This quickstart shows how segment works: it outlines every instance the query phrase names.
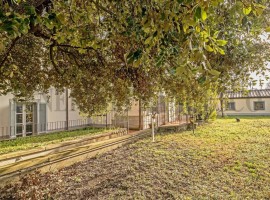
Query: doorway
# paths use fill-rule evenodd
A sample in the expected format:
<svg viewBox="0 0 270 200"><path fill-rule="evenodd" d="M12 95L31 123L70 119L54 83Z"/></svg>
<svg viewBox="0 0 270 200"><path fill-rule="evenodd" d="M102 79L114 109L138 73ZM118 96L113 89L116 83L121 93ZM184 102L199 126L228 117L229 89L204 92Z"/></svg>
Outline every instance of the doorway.
<svg viewBox="0 0 270 200"><path fill-rule="evenodd" d="M17 103L16 106L16 137L22 137L26 136L33 135L34 131L34 104L32 103Z"/></svg>

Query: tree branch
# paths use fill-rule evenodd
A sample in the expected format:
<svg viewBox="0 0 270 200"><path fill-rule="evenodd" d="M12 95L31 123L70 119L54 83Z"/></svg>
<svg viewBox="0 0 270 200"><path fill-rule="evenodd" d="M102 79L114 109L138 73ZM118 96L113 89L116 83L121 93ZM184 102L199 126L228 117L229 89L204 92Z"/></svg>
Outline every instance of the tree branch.
<svg viewBox="0 0 270 200"><path fill-rule="evenodd" d="M60 50L68 54L69 57L72 56L74 60L74 61L78 67L82 67L81 66L78 61L76 56L71 52L64 49L60 47Z"/></svg>
<svg viewBox="0 0 270 200"><path fill-rule="evenodd" d="M53 42L50 46L50 59L53 66L57 73L63 75L63 74L59 69L56 63L55 62L53 52L53 47L55 46L55 42Z"/></svg>
<svg viewBox="0 0 270 200"><path fill-rule="evenodd" d="M3 59L0 63L0 67L2 67L6 61L8 57L9 54L14 47L16 43L19 39L21 37L17 37L12 41L11 45L5 53Z"/></svg>
<svg viewBox="0 0 270 200"><path fill-rule="evenodd" d="M115 18L116 18L116 14L104 7L97 2L93 0L90 0L90 2L94 3L96 7L110 14L111 15Z"/></svg>
<svg viewBox="0 0 270 200"><path fill-rule="evenodd" d="M53 39L49 36L45 34L41 31L39 27L34 27L31 31L33 32L34 36L44 38L42 39L51 40Z"/></svg>
<svg viewBox="0 0 270 200"><path fill-rule="evenodd" d="M66 44L55 44L55 46L61 47L65 47L77 49L94 50L96 50L92 47L83 47L73 46Z"/></svg>
<svg viewBox="0 0 270 200"><path fill-rule="evenodd" d="M95 50L97 57L101 63L104 68L106 66L104 62L106 62L103 58L103 57L101 53L102 52L100 52L96 50Z"/></svg>

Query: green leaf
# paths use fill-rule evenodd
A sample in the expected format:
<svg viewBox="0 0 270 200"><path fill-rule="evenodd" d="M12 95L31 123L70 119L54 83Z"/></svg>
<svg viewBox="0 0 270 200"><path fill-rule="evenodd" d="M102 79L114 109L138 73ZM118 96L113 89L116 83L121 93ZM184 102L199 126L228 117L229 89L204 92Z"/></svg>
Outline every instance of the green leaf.
<svg viewBox="0 0 270 200"><path fill-rule="evenodd" d="M204 22L207 18L207 14L205 10L200 7L197 7L196 11L195 12L195 18L200 19L202 19Z"/></svg>
<svg viewBox="0 0 270 200"><path fill-rule="evenodd" d="M215 76L219 76L220 74L220 72L216 70L212 69L208 72L212 75Z"/></svg>
<svg viewBox="0 0 270 200"><path fill-rule="evenodd" d="M143 31L146 33L150 33L151 29L150 27L143 27Z"/></svg>
<svg viewBox="0 0 270 200"><path fill-rule="evenodd" d="M213 52L213 48L211 46L207 45L206 44L204 48L209 52Z"/></svg>
<svg viewBox="0 0 270 200"><path fill-rule="evenodd" d="M203 76L199 78L198 81L201 85L202 84L206 81L206 77L204 76Z"/></svg>
<svg viewBox="0 0 270 200"><path fill-rule="evenodd" d="M152 42L152 37L151 36L147 38L144 43L146 44L150 44L151 40Z"/></svg>
<svg viewBox="0 0 270 200"><path fill-rule="evenodd" d="M32 6L27 5L26 7L25 5L26 13L29 15L36 15L36 12L34 7Z"/></svg>
<svg viewBox="0 0 270 200"><path fill-rule="evenodd" d="M186 24L184 24L183 27L184 32L186 33L188 28L190 27Z"/></svg>
<svg viewBox="0 0 270 200"><path fill-rule="evenodd" d="M85 49L81 49L81 48L78 50L80 54L84 54L88 51Z"/></svg>
<svg viewBox="0 0 270 200"><path fill-rule="evenodd" d="M133 62L134 61L139 60L137 59L141 58L142 54L142 50L140 49L138 49L138 50L134 52L130 52L127 56L127 63L129 64Z"/></svg>
<svg viewBox="0 0 270 200"><path fill-rule="evenodd" d="M201 17L204 22L207 18L207 14L205 10L201 10Z"/></svg>
<svg viewBox="0 0 270 200"><path fill-rule="evenodd" d="M254 6L257 7L264 9L268 8L267 7L261 4L253 3Z"/></svg>
<svg viewBox="0 0 270 200"><path fill-rule="evenodd" d="M202 14L201 13L201 7L197 7L196 11L195 12L195 16L197 19L201 19Z"/></svg>
<svg viewBox="0 0 270 200"><path fill-rule="evenodd" d="M218 37L219 31L216 31L213 36L213 38L217 38Z"/></svg>
<svg viewBox="0 0 270 200"><path fill-rule="evenodd" d="M255 11L256 16L261 16L263 14L264 10L263 8L257 7L256 6ZM254 14L254 11L253 12Z"/></svg>
<svg viewBox="0 0 270 200"><path fill-rule="evenodd" d="M14 75L13 71L11 71L10 73L10 77L11 79Z"/></svg>
<svg viewBox="0 0 270 200"><path fill-rule="evenodd" d="M134 60L133 65L135 67L139 67L141 63L141 60L139 59L135 61Z"/></svg>
<svg viewBox="0 0 270 200"><path fill-rule="evenodd" d="M57 15L57 19L63 24L65 23L65 15L62 13L61 13Z"/></svg>
<svg viewBox="0 0 270 200"><path fill-rule="evenodd" d="M243 8L243 12L245 15L249 15L252 9L251 7L245 7L247 8Z"/></svg>
<svg viewBox="0 0 270 200"><path fill-rule="evenodd" d="M221 46L225 46L227 43L227 41L225 40L218 40L216 41L217 45Z"/></svg>
<svg viewBox="0 0 270 200"><path fill-rule="evenodd" d="M96 43L93 43L92 45L93 49L97 50L97 49L101 47Z"/></svg>
<svg viewBox="0 0 270 200"><path fill-rule="evenodd" d="M185 66L184 65L180 65L182 66L177 67L176 72L177 75L182 75L185 70Z"/></svg>
<svg viewBox="0 0 270 200"><path fill-rule="evenodd" d="M265 30L265 32L270 32L270 27L267 27Z"/></svg>
<svg viewBox="0 0 270 200"><path fill-rule="evenodd" d="M225 51L221 48L218 47L217 50L221 55L225 55Z"/></svg>

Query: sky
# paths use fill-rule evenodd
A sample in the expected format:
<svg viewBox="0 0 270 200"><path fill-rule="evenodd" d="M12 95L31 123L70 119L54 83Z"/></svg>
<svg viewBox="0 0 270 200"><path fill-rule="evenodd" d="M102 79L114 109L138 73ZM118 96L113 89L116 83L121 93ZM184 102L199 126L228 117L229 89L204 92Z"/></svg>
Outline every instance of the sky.
<svg viewBox="0 0 270 200"><path fill-rule="evenodd" d="M265 89L267 85L268 82L270 82L270 79L268 80L266 80L265 76L260 75L256 75L256 73L252 73L251 76L254 80L257 80L257 82L256 86L253 86L253 89L260 89ZM261 35L261 39L266 41L270 42L270 38L269 40L270 35L269 33L265 33ZM270 77L270 62L268 62L267 65L267 67L269 70L265 72L266 76L269 76ZM263 80L263 84L264 83L262 87L262 88L261 87L259 84L259 81L260 79Z"/></svg>
<svg viewBox="0 0 270 200"><path fill-rule="evenodd" d="M268 82L270 82L270 79L268 80L266 80L265 76L260 75L256 75L255 71L254 73L251 74L251 77L255 80L257 80L257 82L256 86L253 86L253 89L259 89L265 89ZM270 62L268 62L267 67L269 70L265 72L266 76L269 76L270 77ZM260 79L263 80L263 84L264 83L262 87L262 88L261 87L259 84L259 81Z"/></svg>

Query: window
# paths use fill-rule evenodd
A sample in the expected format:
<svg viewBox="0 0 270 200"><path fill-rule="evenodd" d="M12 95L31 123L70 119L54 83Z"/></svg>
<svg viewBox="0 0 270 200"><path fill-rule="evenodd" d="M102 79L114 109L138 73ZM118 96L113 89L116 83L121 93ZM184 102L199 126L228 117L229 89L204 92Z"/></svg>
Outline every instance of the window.
<svg viewBox="0 0 270 200"><path fill-rule="evenodd" d="M235 110L235 102L228 102L227 106L227 110Z"/></svg>
<svg viewBox="0 0 270 200"><path fill-rule="evenodd" d="M16 119L15 120L16 132L15 132L17 137L22 136L32 135L34 132L34 122L37 120L34 120L34 115L36 111L35 109L34 111L34 104L32 103L17 103L16 106L16 110L15 115Z"/></svg>
<svg viewBox="0 0 270 200"><path fill-rule="evenodd" d="M76 105L73 99L71 102L71 111L75 111L76 107Z"/></svg>
<svg viewBox="0 0 270 200"><path fill-rule="evenodd" d="M254 110L265 110L265 102L261 101L256 101L258 102L254 102Z"/></svg>

